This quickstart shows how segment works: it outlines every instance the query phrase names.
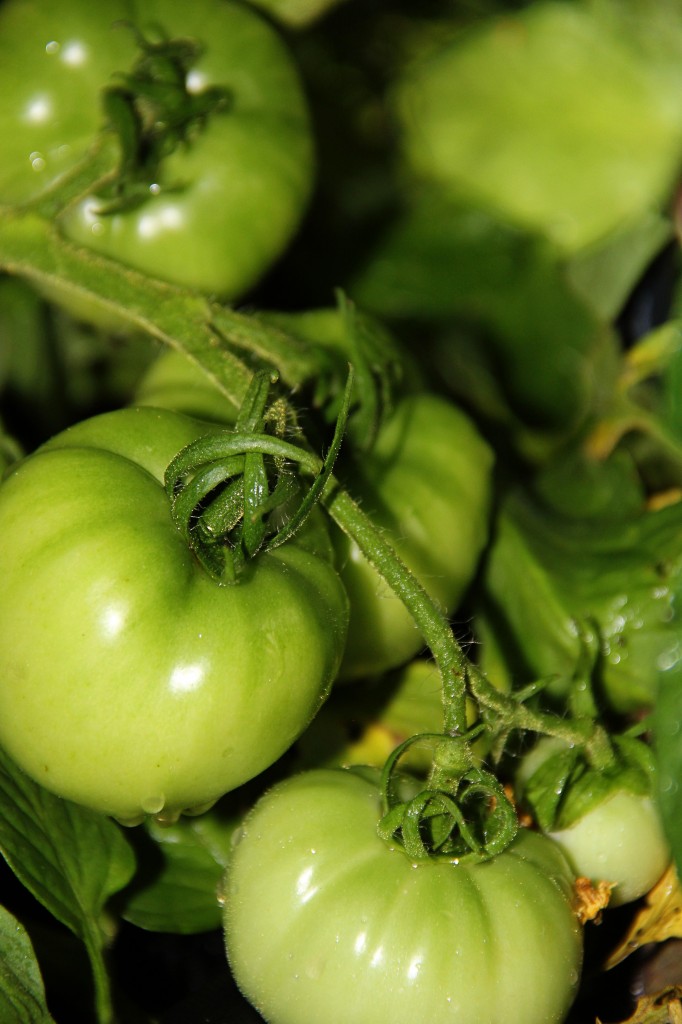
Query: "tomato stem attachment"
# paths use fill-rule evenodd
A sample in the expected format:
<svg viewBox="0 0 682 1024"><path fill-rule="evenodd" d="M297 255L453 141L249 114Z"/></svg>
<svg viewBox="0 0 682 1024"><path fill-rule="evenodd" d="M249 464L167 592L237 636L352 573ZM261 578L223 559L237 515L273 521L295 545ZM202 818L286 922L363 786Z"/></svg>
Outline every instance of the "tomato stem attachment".
<svg viewBox="0 0 682 1024"><path fill-rule="evenodd" d="M266 409L270 387L278 378L267 370L254 374L233 430L225 430L199 438L179 452L167 467L164 484L171 503L171 515L179 530L205 570L219 583L235 583L248 560L262 551L281 546L298 531L324 492L340 449L350 406L353 377L351 369L346 386L345 395L327 456L321 460L300 443L294 443L281 436L289 425L278 402ZM299 483L292 466L314 479L301 498ZM266 433L267 425L274 426L275 434Z"/></svg>
<svg viewBox="0 0 682 1024"><path fill-rule="evenodd" d="M440 734L421 734L408 739L390 754L382 770L381 787L383 815L377 826L378 833L387 843L399 838L408 856L416 860L437 856L460 862L486 860L502 852L514 838L518 829L517 816L500 783L492 773L474 765L468 737L452 737ZM412 744L430 739L436 744L435 768L426 787L415 794L402 797L398 761Z"/></svg>
<svg viewBox="0 0 682 1024"><path fill-rule="evenodd" d="M204 129L210 117L228 110L232 101L229 90L211 86L192 92L188 87L188 75L201 53L201 46L192 39L168 39L158 28L159 40L148 38L132 25L121 23L135 34L140 54L131 72L118 75L119 82L101 93L108 127L117 136L120 152L119 166L108 195L98 209L99 216L129 210L147 201L151 190L177 190L185 187L183 182L161 184L163 162L177 147L191 145L196 135Z"/></svg>

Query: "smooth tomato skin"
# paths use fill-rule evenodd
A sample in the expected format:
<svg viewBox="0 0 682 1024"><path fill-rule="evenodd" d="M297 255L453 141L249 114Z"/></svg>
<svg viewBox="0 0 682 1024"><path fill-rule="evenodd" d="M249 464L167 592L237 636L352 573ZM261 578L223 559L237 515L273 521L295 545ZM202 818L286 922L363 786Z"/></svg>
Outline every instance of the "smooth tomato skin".
<svg viewBox="0 0 682 1024"><path fill-rule="evenodd" d="M171 521L161 477L167 463L178 450L208 428L170 411L121 410L84 422L58 436L13 470L0 488L0 526L4 539L0 561L3 585L0 607L1 649L0 742L27 773L58 794L126 821L163 812L164 816L209 803L265 769L289 747L319 709L337 670L345 637L347 598L333 566L327 532L319 518L292 543L254 560L237 586L219 586L200 568Z"/></svg>
<svg viewBox="0 0 682 1024"><path fill-rule="evenodd" d="M491 449L465 414L457 406L431 393L419 393L401 398L391 419L382 427L373 450L347 472L349 490L446 615L454 612L471 582L488 537L492 489L493 457ZM351 612L348 641L340 673L342 680L377 675L406 663L424 647L424 641L408 611L349 538L338 529L333 534L339 569L350 598Z"/></svg>
<svg viewBox="0 0 682 1024"><path fill-rule="evenodd" d="M186 414L197 419L231 427L236 421L238 410L202 368L181 351L166 346L150 364L137 384L133 400L134 405L165 409Z"/></svg>
<svg viewBox="0 0 682 1024"><path fill-rule="evenodd" d="M604 880L615 883L608 906L614 907L636 900L648 893L659 880L671 862L670 848L663 831L659 812L652 799L621 790L587 814L571 827L547 833L563 849L577 873L594 881Z"/></svg>
<svg viewBox="0 0 682 1024"><path fill-rule="evenodd" d="M269 1024L409 1024L419 1021L440 1024L547 1024L563 1020L575 994L581 967L582 937L571 906L573 876L560 850L546 838L523 830L508 851L488 863L472 866L441 860L413 862L398 845L392 849L376 833L380 802L375 782L347 770L317 770L287 779L264 796L246 818L226 873L224 919L228 959L239 987Z"/></svg>
<svg viewBox="0 0 682 1024"><path fill-rule="evenodd" d="M10 0L0 8L0 82L5 98L0 98L0 124L12 137L10 154L3 154L4 171L0 169L0 203L28 200L79 163L95 141L103 125L100 91L133 66L136 56L133 32L124 20L142 30L161 25L169 36L200 40L205 49L187 76L203 88L217 85L230 91L229 109L214 115L188 146L180 146L165 159L157 180L148 183L162 188L136 208L102 216L102 200L89 195L64 213L58 224L70 240L152 276L230 300L250 287L284 248L296 228L308 198L313 174L313 155L307 108L296 70L277 33L255 12L231 0L143 0L104 6L73 0L65 14L60 5L32 0ZM14 99L15 81L20 83L21 98ZM26 67L31 67L30 81L26 82Z"/></svg>
<svg viewBox="0 0 682 1024"><path fill-rule="evenodd" d="M616 788L607 799L585 813L578 821L566 828L552 830L547 833L564 851L576 874L595 882L605 881L613 884L609 906L619 906L643 897L656 884L670 864L671 850L663 829L660 813L652 797ZM561 740L547 737L541 739L521 763L517 776L517 786L520 796L527 780L545 759L566 746Z"/></svg>

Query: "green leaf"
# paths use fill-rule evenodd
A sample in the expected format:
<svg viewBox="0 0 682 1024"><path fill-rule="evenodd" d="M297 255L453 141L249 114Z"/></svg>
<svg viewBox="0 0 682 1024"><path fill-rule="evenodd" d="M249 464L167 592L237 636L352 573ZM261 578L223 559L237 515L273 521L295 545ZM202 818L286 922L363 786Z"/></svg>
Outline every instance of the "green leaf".
<svg viewBox="0 0 682 1024"><path fill-rule="evenodd" d="M506 223L484 209L458 202L437 188L421 188L375 246L371 260L353 283L353 293L359 303L378 315L409 322L414 320L440 326L435 352L439 371L456 393L496 422L517 418L526 428L563 433L575 430L595 406L615 371L615 342L604 323L571 283L557 249L546 241Z"/></svg>
<svg viewBox="0 0 682 1024"><path fill-rule="evenodd" d="M623 515L613 514L613 504L608 502L605 513L588 517L556 513L519 489L502 505L483 583L487 626L496 632L502 655L518 681L555 676L547 685L546 695L561 702L566 698L581 648L576 622L589 622L599 633L601 650L593 681L599 703L618 712L643 711L653 704L660 675L676 656L679 639L679 594L682 587L682 558L679 541L682 524L682 504L677 503L658 509L629 510Z"/></svg>
<svg viewBox="0 0 682 1024"><path fill-rule="evenodd" d="M4 908L0 906L0 974L0 1020L5 1024L54 1024L47 1008L43 984L38 965L29 937L20 923Z"/></svg>
<svg viewBox="0 0 682 1024"><path fill-rule="evenodd" d="M135 870L134 855L120 828L109 818L53 795L19 771L4 752L0 751L0 850L19 880L52 914L84 942L92 964L98 1003L98 1019L103 1022L111 1018L110 1000L103 953L110 936L105 907L110 897L128 883Z"/></svg>
<svg viewBox="0 0 682 1024"><path fill-rule="evenodd" d="M231 852L232 836L242 817L232 806L222 802L198 818L184 818L167 827L150 821L138 836L142 886L136 881L123 905L122 916L131 923L149 931L191 934L210 930L220 927L222 916L220 901L220 883Z"/></svg>
<svg viewBox="0 0 682 1024"><path fill-rule="evenodd" d="M603 322L614 320L622 309L630 293L652 260L670 240L672 226L666 218L658 213L646 212L642 218L609 236L602 244L581 251L565 265L567 280Z"/></svg>
<svg viewBox="0 0 682 1024"><path fill-rule="evenodd" d="M542 740L528 758L517 778L517 783L525 801L533 811L539 825L546 833L569 828L593 809L607 800L616 792L625 791L643 797L651 796L655 774L653 758L648 747L635 737L612 737L614 760L610 766L597 768L590 765L580 747L566 747L561 740Z"/></svg>
<svg viewBox="0 0 682 1024"><path fill-rule="evenodd" d="M678 872L682 877L682 662L680 645L678 640L675 662L665 671L661 672L656 703L653 714L654 747L657 759L659 800L662 817Z"/></svg>
<svg viewBox="0 0 682 1024"><path fill-rule="evenodd" d="M564 790L574 772L580 752L575 748L566 748L552 755L535 771L526 784L524 791L524 798L533 809L537 822L544 831L550 831L555 827Z"/></svg>

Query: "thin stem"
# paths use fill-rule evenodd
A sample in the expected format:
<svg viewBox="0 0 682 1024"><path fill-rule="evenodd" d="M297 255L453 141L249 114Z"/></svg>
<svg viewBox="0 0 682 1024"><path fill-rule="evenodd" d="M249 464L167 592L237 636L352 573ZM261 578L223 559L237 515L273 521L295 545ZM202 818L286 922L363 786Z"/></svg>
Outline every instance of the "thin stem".
<svg viewBox="0 0 682 1024"><path fill-rule="evenodd" d="M337 481L332 480L322 501L333 520L357 545L365 556L409 611L439 667L443 686L444 714L444 732L453 735L463 735L467 730L466 701L466 676L467 660L455 638L447 620L420 583L403 562L388 541L345 490L340 488Z"/></svg>
<svg viewBox="0 0 682 1024"><path fill-rule="evenodd" d="M113 1024L115 1018L112 1003L111 986L103 948L101 933L92 928L87 931L84 937L93 976L95 1007L96 1016L98 1024Z"/></svg>

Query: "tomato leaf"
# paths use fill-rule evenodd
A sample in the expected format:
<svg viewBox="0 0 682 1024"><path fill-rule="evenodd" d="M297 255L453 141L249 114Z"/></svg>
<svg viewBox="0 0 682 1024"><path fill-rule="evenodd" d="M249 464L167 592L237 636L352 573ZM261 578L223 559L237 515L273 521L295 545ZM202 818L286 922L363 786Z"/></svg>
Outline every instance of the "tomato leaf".
<svg viewBox="0 0 682 1024"><path fill-rule="evenodd" d="M184 818L169 827L150 822L145 831L138 834L140 860L144 877L145 863L149 865L151 877L145 885L133 887L121 913L124 919L140 928L157 932L191 934L219 928L221 922L220 883L229 857L233 832L239 821L239 815L223 814L221 804L198 818Z"/></svg>
<svg viewBox="0 0 682 1024"><path fill-rule="evenodd" d="M43 984L38 965L29 937L19 922L4 908L0 906L0 948L2 952L0 959L0 1018L4 1024L50 1024L54 1021L47 1009Z"/></svg>
<svg viewBox="0 0 682 1024"><path fill-rule="evenodd" d="M586 300L571 287L558 252L532 235L509 226L484 209L460 203L432 188L420 191L403 214L391 224L379 242L375 258L353 283L353 295L360 304L375 314L403 321L446 322L455 316L459 329L444 331L435 355L449 386L469 404L474 403L486 417L509 424L522 444L549 443L545 432L562 437L577 428L598 398L597 380L602 386L612 371L613 341ZM548 348L545 339L551 335L554 344Z"/></svg>
<svg viewBox="0 0 682 1024"><path fill-rule="evenodd" d="M19 880L52 914L85 943L92 965L97 993L99 1021L108 1021L111 1015L108 982L103 962L103 951L109 938L105 906L110 897L128 883L135 870L135 859L131 848L119 828L111 819L54 796L20 772L4 752L0 752L0 850Z"/></svg>

